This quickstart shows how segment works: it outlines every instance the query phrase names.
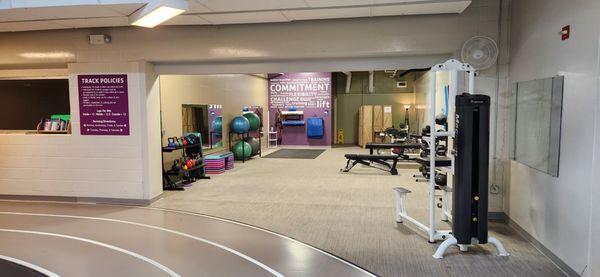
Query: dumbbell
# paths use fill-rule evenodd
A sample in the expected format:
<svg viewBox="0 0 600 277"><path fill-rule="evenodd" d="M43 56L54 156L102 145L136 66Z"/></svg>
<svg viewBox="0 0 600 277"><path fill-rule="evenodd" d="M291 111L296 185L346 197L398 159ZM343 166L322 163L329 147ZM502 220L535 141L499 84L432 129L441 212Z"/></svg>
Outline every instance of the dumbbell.
<svg viewBox="0 0 600 277"><path fill-rule="evenodd" d="M168 147L173 148L177 147L177 144L175 142L175 138L171 137L169 138L168 139Z"/></svg>
<svg viewBox="0 0 600 277"><path fill-rule="evenodd" d="M422 136L429 136L429 135L431 131L431 127L428 125L426 126L422 129Z"/></svg>
<svg viewBox="0 0 600 277"><path fill-rule="evenodd" d="M441 113L437 115L435 119L435 123L438 125L446 125L447 123L447 118L445 114L443 113Z"/></svg>
<svg viewBox="0 0 600 277"><path fill-rule="evenodd" d="M436 148L436 155L441 156L446 156L447 151L447 147L444 145L438 145Z"/></svg>
<svg viewBox="0 0 600 277"><path fill-rule="evenodd" d="M441 186L446 186L447 184L447 174L437 173L435 177L435 181L436 185Z"/></svg>
<svg viewBox="0 0 600 277"><path fill-rule="evenodd" d="M419 169L419 170L425 178L429 178L430 175L429 171L429 167L424 165L422 165Z"/></svg>

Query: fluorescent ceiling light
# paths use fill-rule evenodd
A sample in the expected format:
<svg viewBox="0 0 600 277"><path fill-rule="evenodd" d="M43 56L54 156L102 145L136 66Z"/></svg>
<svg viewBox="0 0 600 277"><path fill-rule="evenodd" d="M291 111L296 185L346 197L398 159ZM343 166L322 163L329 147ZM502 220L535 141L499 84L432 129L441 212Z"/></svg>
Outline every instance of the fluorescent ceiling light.
<svg viewBox="0 0 600 277"><path fill-rule="evenodd" d="M24 53L20 53L19 56L30 59L68 59L73 58L76 56L74 54L67 52L26 52Z"/></svg>
<svg viewBox="0 0 600 277"><path fill-rule="evenodd" d="M152 28L182 13L186 11L188 7L187 5L187 1L181 0L156 0L147 4L142 8L130 16L130 22L132 25L150 28Z"/></svg>

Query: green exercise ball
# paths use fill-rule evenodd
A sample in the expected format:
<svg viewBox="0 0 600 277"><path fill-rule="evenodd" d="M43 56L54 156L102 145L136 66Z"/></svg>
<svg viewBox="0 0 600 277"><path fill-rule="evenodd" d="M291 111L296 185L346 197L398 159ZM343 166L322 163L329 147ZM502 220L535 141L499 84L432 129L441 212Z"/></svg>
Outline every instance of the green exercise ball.
<svg viewBox="0 0 600 277"><path fill-rule="evenodd" d="M245 143L246 142L250 145L252 150L251 155L252 156L258 155L258 154L260 150L260 144L258 139L253 137L248 137L244 138Z"/></svg>
<svg viewBox="0 0 600 277"><path fill-rule="evenodd" d="M241 160L244 158L248 158L250 157L252 152L252 148L250 144L244 141L238 141L233 147L232 151L236 160Z"/></svg>
<svg viewBox="0 0 600 277"><path fill-rule="evenodd" d="M248 112L242 115L249 121L250 125L249 131L255 131L259 129L260 127L260 118L256 113L252 112Z"/></svg>

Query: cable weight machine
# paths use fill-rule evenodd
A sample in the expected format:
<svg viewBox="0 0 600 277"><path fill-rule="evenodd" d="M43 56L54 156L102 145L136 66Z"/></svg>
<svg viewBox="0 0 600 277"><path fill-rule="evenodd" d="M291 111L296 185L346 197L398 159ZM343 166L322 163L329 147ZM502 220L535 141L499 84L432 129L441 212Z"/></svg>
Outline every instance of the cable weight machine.
<svg viewBox="0 0 600 277"><path fill-rule="evenodd" d="M429 137L422 137L431 144L441 137L454 138L453 147L452 164L448 167L440 167L434 152L429 155L429 176L435 176L439 171L454 176L452 190L446 188L442 195L442 206L447 205L447 194L452 193L452 208L451 217L442 212L442 221L452 221L452 230L438 230L436 226L436 211L435 178L429 178L429 224L422 223L408 215L404 206L406 195L411 192L403 188L395 188L398 197L396 221L402 223L404 219L413 223L420 229L428 233L428 242L433 243L443 240L433 257L440 260L448 248L456 244L461 251L468 251L468 245L490 243L496 247L500 256L509 256L500 241L493 237L489 237L487 219L488 207L489 119L490 97L483 95L474 95L475 70L471 65L452 59L444 63L433 66L431 72L430 86L432 91L429 102L429 116L430 126L436 126L436 72L449 72L450 76L449 99L448 107L455 107L455 112L448 111L448 120L454 119L454 131L432 128ZM457 96L459 72L467 73L468 77L468 92ZM448 207L441 207L444 212Z"/></svg>

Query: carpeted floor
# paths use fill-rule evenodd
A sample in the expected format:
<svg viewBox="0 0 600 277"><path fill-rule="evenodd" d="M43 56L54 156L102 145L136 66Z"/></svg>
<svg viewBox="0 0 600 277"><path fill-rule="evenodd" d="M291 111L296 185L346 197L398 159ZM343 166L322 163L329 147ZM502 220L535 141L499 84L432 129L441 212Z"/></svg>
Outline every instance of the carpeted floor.
<svg viewBox="0 0 600 277"><path fill-rule="evenodd" d="M236 163L234 170L221 175L213 176L211 180L202 180L182 192L168 192L153 206L196 212L230 219L272 230L330 252L381 276L565 276L562 272L548 259L506 225L491 223L490 232L504 243L511 257L498 257L493 247L489 245L471 247L469 253L459 253L458 248L451 248L444 260L434 260L431 256L439 244L431 244L412 226L399 225L395 223L395 197L392 187L403 186L414 192L408 197L408 212L424 222L427 217L427 192L426 183L415 183L412 176L417 170L400 168L398 177L375 169L357 166L349 173L340 173L339 169L345 165L344 153L365 153L360 148L333 148L326 151L314 160L290 159L254 159L243 164Z"/></svg>

